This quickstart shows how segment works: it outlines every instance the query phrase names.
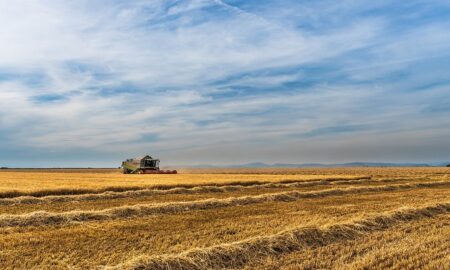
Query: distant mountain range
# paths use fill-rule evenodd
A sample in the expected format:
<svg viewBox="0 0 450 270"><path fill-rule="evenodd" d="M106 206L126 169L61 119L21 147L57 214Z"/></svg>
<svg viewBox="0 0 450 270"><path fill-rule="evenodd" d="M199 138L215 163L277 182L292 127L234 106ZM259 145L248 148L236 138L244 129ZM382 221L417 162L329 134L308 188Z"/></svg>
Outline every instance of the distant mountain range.
<svg viewBox="0 0 450 270"><path fill-rule="evenodd" d="M450 164L450 162L441 162L419 163L397 163L375 162L360 162L338 163L329 164L317 163L301 163L297 164L293 163L275 163L271 164L260 162L253 162L255 163L250 163L230 165L212 165L208 164L192 165L191 166L187 165L178 166L174 165L166 166L162 166L163 169L190 168L322 168L345 167L444 167ZM0 170L7 169L115 169L118 167L102 167L46 167L48 168L42 167L31 168L19 167L0 167Z"/></svg>
<svg viewBox="0 0 450 270"><path fill-rule="evenodd" d="M321 168L334 167L432 167L439 166L437 167L445 166L450 163L450 162L418 163L395 163L373 162L360 162L338 163L331 164L313 163L303 163L299 164L283 163L279 163L269 164L261 162L256 162L252 163L241 164L231 165L219 166L204 164L200 165L190 166L188 167L197 168L298 168L317 167Z"/></svg>

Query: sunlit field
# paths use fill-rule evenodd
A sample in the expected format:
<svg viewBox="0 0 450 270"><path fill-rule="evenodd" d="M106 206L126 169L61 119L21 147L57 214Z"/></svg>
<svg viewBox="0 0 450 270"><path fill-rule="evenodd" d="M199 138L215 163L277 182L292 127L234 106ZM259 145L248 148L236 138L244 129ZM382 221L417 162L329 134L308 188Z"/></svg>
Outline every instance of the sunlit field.
<svg viewBox="0 0 450 270"><path fill-rule="evenodd" d="M51 193L65 192L85 190L92 192L101 191L111 189L136 189L148 187L163 186L172 186L218 184L242 183L261 182L273 182L287 180L298 180L296 181L330 178L341 178L345 179L354 177L352 175L338 174L328 174L324 175L310 174L280 174L232 173L219 172L214 174L206 173L189 172L172 175L157 174L137 175L128 174L124 175L118 170L106 170L57 170L53 171L49 170L7 171L0 171L0 194L14 191L26 193L43 193L47 192ZM355 175L356 178L366 176L364 175Z"/></svg>
<svg viewBox="0 0 450 270"><path fill-rule="evenodd" d="M177 175L124 175L114 169L68 170L0 170L0 269L6 269L432 269L448 269L450 262L450 168L350 168L316 169L181 169Z"/></svg>

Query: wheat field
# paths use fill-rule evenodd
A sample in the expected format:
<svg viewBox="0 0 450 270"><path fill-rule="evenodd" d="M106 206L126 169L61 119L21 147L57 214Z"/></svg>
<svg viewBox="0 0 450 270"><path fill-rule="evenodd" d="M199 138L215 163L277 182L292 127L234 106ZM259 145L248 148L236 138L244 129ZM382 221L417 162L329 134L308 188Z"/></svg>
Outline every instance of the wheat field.
<svg viewBox="0 0 450 270"><path fill-rule="evenodd" d="M447 269L450 264L450 168L374 168L268 169L182 169L178 175L124 175L114 169L66 170L0 170L0 269L262 269Z"/></svg>

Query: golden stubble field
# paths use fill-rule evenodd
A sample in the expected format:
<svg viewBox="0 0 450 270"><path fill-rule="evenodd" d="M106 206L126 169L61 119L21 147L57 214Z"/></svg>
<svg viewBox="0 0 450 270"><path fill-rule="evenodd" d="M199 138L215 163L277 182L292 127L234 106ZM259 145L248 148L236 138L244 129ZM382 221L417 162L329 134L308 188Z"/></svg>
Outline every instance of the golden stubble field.
<svg viewBox="0 0 450 270"><path fill-rule="evenodd" d="M450 262L450 168L350 168L312 169L186 169L175 175L123 175L117 170L0 170L0 269L448 269Z"/></svg>

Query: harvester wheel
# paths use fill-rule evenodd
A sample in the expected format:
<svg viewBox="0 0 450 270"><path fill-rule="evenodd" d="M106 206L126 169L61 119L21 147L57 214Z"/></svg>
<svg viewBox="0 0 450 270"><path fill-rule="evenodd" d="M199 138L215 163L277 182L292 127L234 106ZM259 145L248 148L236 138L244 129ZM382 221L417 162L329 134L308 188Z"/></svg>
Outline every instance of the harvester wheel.
<svg viewBox="0 0 450 270"><path fill-rule="evenodd" d="M123 168L123 174L129 174L130 172L131 171L126 168Z"/></svg>

